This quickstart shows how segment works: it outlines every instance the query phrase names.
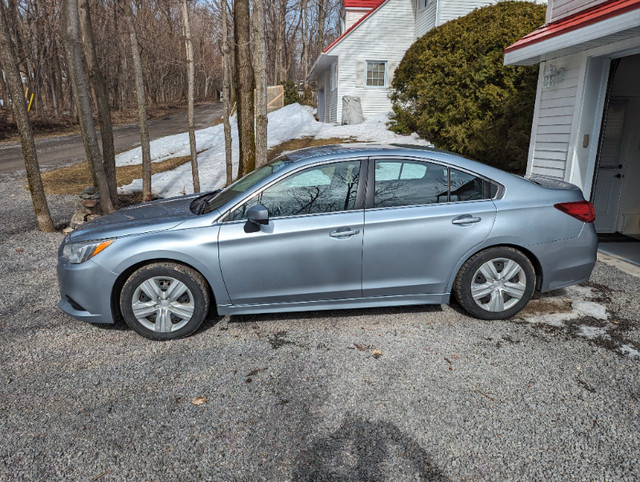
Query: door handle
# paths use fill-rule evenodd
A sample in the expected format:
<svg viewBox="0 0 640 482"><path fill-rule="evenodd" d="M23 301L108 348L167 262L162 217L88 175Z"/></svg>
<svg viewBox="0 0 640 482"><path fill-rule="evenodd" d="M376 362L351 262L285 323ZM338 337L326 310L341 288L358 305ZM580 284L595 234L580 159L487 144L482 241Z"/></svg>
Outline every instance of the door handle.
<svg viewBox="0 0 640 482"><path fill-rule="evenodd" d="M333 238L341 239L345 239L355 235L359 234L360 230L354 230L349 227L344 227L346 228L339 228L331 232L330 232L329 236Z"/></svg>
<svg viewBox="0 0 640 482"><path fill-rule="evenodd" d="M617 178L621 178L623 177L622 174L618 173L615 177Z"/></svg>
<svg viewBox="0 0 640 482"><path fill-rule="evenodd" d="M469 215L462 215L457 217L452 220L452 224L459 225L467 225L480 222L482 218Z"/></svg>

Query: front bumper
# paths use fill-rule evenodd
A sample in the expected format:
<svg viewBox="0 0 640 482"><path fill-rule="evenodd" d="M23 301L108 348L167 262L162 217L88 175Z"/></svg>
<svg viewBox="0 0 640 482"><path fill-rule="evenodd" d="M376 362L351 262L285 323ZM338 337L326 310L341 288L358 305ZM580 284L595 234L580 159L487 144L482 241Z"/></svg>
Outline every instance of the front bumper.
<svg viewBox="0 0 640 482"><path fill-rule="evenodd" d="M117 278L116 274L102 267L91 260L78 264L69 263L66 259L60 256L58 260L57 272L61 298L58 305L64 312L79 320L95 323L115 323L111 307L111 292Z"/></svg>

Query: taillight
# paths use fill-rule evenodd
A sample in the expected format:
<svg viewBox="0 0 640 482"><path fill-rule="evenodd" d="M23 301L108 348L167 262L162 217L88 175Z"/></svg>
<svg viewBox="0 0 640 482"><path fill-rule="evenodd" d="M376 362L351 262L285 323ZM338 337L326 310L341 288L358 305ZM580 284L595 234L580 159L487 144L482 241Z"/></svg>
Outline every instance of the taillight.
<svg viewBox="0 0 640 482"><path fill-rule="evenodd" d="M585 201L579 201L577 202L568 202L555 204L554 207L567 214L583 222L592 223L595 219L595 212L592 203Z"/></svg>

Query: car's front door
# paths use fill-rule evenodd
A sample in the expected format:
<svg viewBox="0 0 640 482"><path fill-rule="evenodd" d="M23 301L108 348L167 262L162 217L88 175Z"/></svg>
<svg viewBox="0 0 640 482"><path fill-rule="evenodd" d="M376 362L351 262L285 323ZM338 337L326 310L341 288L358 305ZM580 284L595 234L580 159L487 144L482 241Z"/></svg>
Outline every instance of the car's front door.
<svg viewBox="0 0 640 482"><path fill-rule="evenodd" d="M375 190L368 189L363 246L363 293L364 297L427 294L444 294L453 268L469 250L487 238L494 224L496 209L491 197L491 187L488 182L469 173L435 163L413 160L379 159L370 161L375 173L369 173L370 184L374 184Z"/></svg>
<svg viewBox="0 0 640 482"><path fill-rule="evenodd" d="M303 302L331 299L360 297L362 293L362 243L364 216L363 205L363 191L360 181L360 161L354 160L313 166L296 172L268 187L231 213L221 227L219 233L219 259L223 277L230 299L234 305ZM270 213L269 224L261 226L259 231L245 233L246 210L257 203L263 204Z"/></svg>

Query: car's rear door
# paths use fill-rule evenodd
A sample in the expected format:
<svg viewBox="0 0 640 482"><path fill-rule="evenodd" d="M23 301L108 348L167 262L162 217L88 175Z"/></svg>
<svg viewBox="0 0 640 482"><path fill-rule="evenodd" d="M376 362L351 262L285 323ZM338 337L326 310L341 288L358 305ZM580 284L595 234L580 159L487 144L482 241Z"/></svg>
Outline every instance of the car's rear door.
<svg viewBox="0 0 640 482"><path fill-rule="evenodd" d="M473 174L433 162L409 159L379 159L370 159L365 217L365 233L363 241L363 293L364 297L424 294L444 294L454 266L474 247L483 242L492 230L497 210L491 199L491 184Z"/></svg>
<svg viewBox="0 0 640 482"><path fill-rule="evenodd" d="M230 299L234 305L300 302L360 297L362 293L362 243L364 216L364 186L360 183L361 160L353 160L312 166L296 172L268 187L232 212L219 230L219 259L223 277ZM269 224L256 232L245 232L245 212L251 205L262 203L270 212Z"/></svg>

